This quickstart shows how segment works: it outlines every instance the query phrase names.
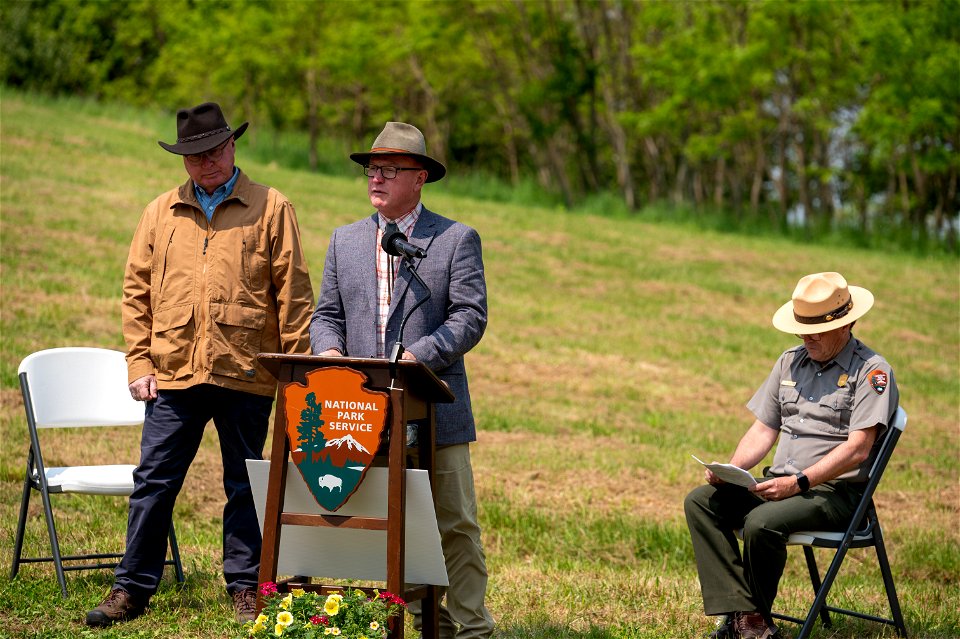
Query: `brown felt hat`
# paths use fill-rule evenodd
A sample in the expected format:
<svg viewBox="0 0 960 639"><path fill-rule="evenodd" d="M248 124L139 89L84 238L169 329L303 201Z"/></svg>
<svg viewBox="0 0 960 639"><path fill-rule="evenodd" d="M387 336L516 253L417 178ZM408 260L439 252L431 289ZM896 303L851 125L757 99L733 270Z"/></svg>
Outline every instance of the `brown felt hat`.
<svg viewBox="0 0 960 639"><path fill-rule="evenodd" d="M180 155L191 155L204 153L220 145L230 138L239 138L247 128L249 122L245 122L235 130L231 129L224 118L221 108L217 103L207 102L191 108L182 109L177 112L177 142L173 145L158 140L159 145L169 152Z"/></svg>
<svg viewBox="0 0 960 639"><path fill-rule="evenodd" d="M434 182L443 178L446 172L444 165L426 154L426 148L424 136L420 130L412 125L400 122L387 122L384 128L375 140L369 152L351 153L350 158L358 164L367 165L373 156L381 156L400 155L412 157L422 162L428 173L427 182Z"/></svg>
<svg viewBox="0 0 960 639"><path fill-rule="evenodd" d="M785 304L774 314L772 322L777 329L787 333L805 335L825 332L852 323L867 313L874 304L874 296L870 291L864 288L849 285L843 276L835 272L824 272L805 276L799 280L790 301Z"/></svg>

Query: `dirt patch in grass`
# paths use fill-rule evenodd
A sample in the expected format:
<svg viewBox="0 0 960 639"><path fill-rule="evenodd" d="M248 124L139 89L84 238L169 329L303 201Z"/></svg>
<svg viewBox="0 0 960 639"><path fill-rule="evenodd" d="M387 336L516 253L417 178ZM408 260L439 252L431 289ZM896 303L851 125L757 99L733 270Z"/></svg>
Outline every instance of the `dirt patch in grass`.
<svg viewBox="0 0 960 639"><path fill-rule="evenodd" d="M675 519L681 511L682 500L690 486L682 484L671 485L653 476L652 472L630 462L631 453L624 450L622 441L612 438L545 437L541 434L523 433L481 432L472 451L476 484L481 500L501 493L515 504L534 509L556 510L589 509L600 515L626 513L659 521ZM570 457L581 446L589 449L593 459L584 460ZM594 459L606 460L600 466ZM505 456L501 451L512 451Z"/></svg>
<svg viewBox="0 0 960 639"><path fill-rule="evenodd" d="M898 340L908 343L932 344L936 342L935 338L929 335L922 334L907 328L901 328L893 332L893 337Z"/></svg>

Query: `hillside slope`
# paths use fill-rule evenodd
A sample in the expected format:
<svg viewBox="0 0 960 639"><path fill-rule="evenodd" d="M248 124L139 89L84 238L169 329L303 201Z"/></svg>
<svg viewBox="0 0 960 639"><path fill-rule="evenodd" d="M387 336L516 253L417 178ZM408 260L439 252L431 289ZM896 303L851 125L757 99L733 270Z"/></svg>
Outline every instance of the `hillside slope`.
<svg viewBox="0 0 960 639"><path fill-rule="evenodd" d="M480 433L474 452L482 521L491 569L490 602L506 637L686 637L706 629L681 510L682 496L702 478L689 453L725 460L751 419L744 405L782 351L798 341L773 329L769 319L804 273L835 269L875 293L877 304L855 333L893 363L910 424L878 498L908 624L918 636L948 637L960 629L960 570L958 422L960 415L960 273L956 259L929 259L802 245L784 240L707 233L687 228L505 205L432 193L428 185L424 200L431 209L477 227L482 237L491 311L487 335L467 359ZM20 360L34 350L61 345L92 345L123 349L119 317L120 287L127 249L141 210L152 198L186 179L180 160L158 148L156 139L170 140L173 125L152 114L67 101L43 101L7 92L0 106L0 294L0 441L0 531L12 540L27 443L15 371ZM185 595L166 582L149 618L135 623L145 636L219 636L234 631L218 576L221 493L215 432L209 433L177 507L186 561L195 562ZM276 187L295 202L316 292L330 231L369 212L363 178L331 178L245 162L243 138L238 144L238 163L254 180ZM109 581L109 574L68 576L80 594L61 603L44 568L26 567L17 583L0 574L0 616L14 620L13 637L39 626L54 636L71 636L85 606L94 605ZM65 533L79 545L96 538L122 541L122 521L105 520L99 504L72 504L59 523L66 530L75 519L87 533ZM858 600L880 614L885 606L870 562L850 562ZM106 461L122 450L136 456L136 439L104 442L80 434L78 448ZM796 611L808 597L799 558L781 596ZM876 628L850 621L831 637L864 637ZM38 509L29 543L42 553L43 533ZM202 619L189 605L217 604ZM10 543L0 550L1 564L8 565ZM122 501L112 506L115 518L124 519Z"/></svg>

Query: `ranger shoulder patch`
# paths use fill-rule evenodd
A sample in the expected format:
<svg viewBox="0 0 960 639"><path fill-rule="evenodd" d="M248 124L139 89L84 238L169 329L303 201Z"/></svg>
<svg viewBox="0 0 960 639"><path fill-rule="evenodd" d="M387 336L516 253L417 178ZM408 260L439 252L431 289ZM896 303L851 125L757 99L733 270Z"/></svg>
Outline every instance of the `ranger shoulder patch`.
<svg viewBox="0 0 960 639"><path fill-rule="evenodd" d="M875 369L869 373L867 377L872 388L878 395L882 395L885 391L889 383L888 373L879 369Z"/></svg>

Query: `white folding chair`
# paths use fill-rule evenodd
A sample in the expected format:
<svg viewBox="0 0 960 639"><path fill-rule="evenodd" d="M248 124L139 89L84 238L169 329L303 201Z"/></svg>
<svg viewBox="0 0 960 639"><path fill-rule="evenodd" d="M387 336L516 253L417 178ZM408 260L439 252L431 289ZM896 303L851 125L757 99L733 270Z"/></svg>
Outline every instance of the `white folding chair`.
<svg viewBox="0 0 960 639"><path fill-rule="evenodd" d="M899 636L908 637L885 547L880 524L873 500L873 496L896 445L906 426L907 416L903 408L897 408L891 425L882 436L881 442L870 470L863 496L846 531L802 531L790 535L786 545L802 545L815 597L814 602L803 619L773 612L773 618L794 622L802 626L796 639L808 639L818 615L826 628L831 626L830 612L859 618L894 626ZM875 547L878 562L891 612L891 618L885 618L845 609L829 606L826 600L849 548L862 548ZM830 548L835 550L830 566L821 580L813 548Z"/></svg>
<svg viewBox="0 0 960 639"><path fill-rule="evenodd" d="M17 576L21 563L54 562L63 598L67 597L65 571L114 568L122 553L96 553L65 556L61 553L49 495L59 493L128 496L133 492L133 464L59 467L47 468L44 462L38 431L45 428L142 426L144 418L144 404L130 398L124 353L100 348L69 347L44 350L31 354L22 361L18 370L30 440L25 477L12 563L11 579ZM40 492L53 556L45 557L24 557L22 551L30 497L33 490ZM173 523L169 530L170 558L164 564L174 566L177 581L183 583L184 577ZM64 565L65 561L90 561L97 562Z"/></svg>

